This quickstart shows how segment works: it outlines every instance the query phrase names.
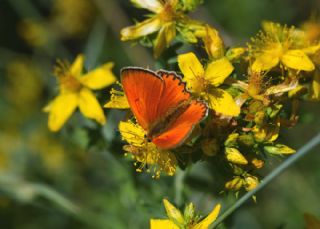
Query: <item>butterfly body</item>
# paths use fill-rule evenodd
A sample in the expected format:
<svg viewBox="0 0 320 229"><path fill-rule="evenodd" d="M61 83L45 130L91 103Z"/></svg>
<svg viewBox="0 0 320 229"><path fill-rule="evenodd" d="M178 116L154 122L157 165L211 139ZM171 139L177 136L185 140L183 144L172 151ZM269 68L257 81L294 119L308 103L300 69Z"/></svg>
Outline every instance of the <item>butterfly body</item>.
<svg viewBox="0 0 320 229"><path fill-rule="evenodd" d="M141 68L129 67L121 70L121 81L131 109L138 122L146 132L146 136L148 140L153 142L156 146L162 149L169 149L174 148L184 142L191 132L194 126L202 120L207 115L207 107L205 103L192 99L190 93L186 91L185 84L180 77L173 72L161 71L155 72Z"/></svg>

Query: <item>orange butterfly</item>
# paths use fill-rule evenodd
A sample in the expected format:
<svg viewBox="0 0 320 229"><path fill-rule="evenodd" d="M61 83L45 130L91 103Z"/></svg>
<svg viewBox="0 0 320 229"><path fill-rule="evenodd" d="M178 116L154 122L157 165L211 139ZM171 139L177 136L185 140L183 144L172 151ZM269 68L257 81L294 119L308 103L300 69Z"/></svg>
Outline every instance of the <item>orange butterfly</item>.
<svg viewBox="0 0 320 229"><path fill-rule="evenodd" d="M121 69L121 77L122 85L132 111L138 122L146 132L147 139L152 142L158 147L162 149L169 149L174 148L183 143L185 139L189 136L194 126L202 120L207 114L208 108L204 102L191 99L190 93L186 91L186 86L181 77L172 72L168 72L162 70L155 72L141 68L131 67Z"/></svg>

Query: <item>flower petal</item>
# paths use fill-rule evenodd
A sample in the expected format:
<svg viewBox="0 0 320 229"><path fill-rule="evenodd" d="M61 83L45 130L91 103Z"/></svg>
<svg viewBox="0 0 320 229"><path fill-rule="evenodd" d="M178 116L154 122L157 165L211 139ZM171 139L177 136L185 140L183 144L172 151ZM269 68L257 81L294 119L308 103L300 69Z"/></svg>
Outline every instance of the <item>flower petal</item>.
<svg viewBox="0 0 320 229"><path fill-rule="evenodd" d="M78 55L72 64L70 68L70 72L74 77L78 78L81 74L83 67L84 59L84 55L80 54L81 55Z"/></svg>
<svg viewBox="0 0 320 229"><path fill-rule="evenodd" d="M209 227L216 219L217 218L221 208L221 205L219 204L217 204L208 216L205 218L199 223L195 225L192 229L205 229L209 228Z"/></svg>
<svg viewBox="0 0 320 229"><path fill-rule="evenodd" d="M279 62L279 58L269 54L265 53L257 57L255 61L254 62L251 67L253 72L259 72L263 71L268 70L276 66Z"/></svg>
<svg viewBox="0 0 320 229"><path fill-rule="evenodd" d="M168 216L170 220L179 225L183 225L184 223L184 219L182 214L179 209L178 209L166 199L163 199L163 202L166 210L167 216Z"/></svg>
<svg viewBox="0 0 320 229"><path fill-rule="evenodd" d="M110 94L111 94L111 98L109 102L108 102L103 106L106 108L124 109L126 109L130 108L127 98L124 93L124 92L113 89L111 89Z"/></svg>
<svg viewBox="0 0 320 229"><path fill-rule="evenodd" d="M221 114L231 116L235 116L239 115L240 111L240 107L238 106L237 105L231 95L227 92L221 89L216 88L212 90L210 94L208 94L205 96L208 102L210 108Z"/></svg>
<svg viewBox="0 0 320 229"><path fill-rule="evenodd" d="M210 81L212 85L217 86L223 83L226 78L231 74L234 68L233 67L229 60L226 58L221 58L221 59L214 61L210 62L207 67L205 71L205 79L209 80Z"/></svg>
<svg viewBox="0 0 320 229"><path fill-rule="evenodd" d="M145 36L149 34L153 33L157 31L161 28L161 23L160 19L156 16L153 17L148 19L142 22L135 24L137 25L127 27L121 30L121 40L124 41L129 40L136 39L142 36Z"/></svg>
<svg viewBox="0 0 320 229"><path fill-rule="evenodd" d="M242 47L233 47L235 48L231 48L227 51L226 56L230 61L240 58L246 51L246 48Z"/></svg>
<svg viewBox="0 0 320 229"><path fill-rule="evenodd" d="M161 29L159 32L155 41L154 48L154 54L155 58L158 58L166 47L168 47L173 39L175 38L176 34L176 28L175 23L166 23Z"/></svg>
<svg viewBox="0 0 320 229"><path fill-rule="evenodd" d="M303 52L308 55L312 55L320 51L320 42L319 44L312 46L302 49Z"/></svg>
<svg viewBox="0 0 320 229"><path fill-rule="evenodd" d="M114 75L111 70L114 64L110 62L109 62L89 72L83 76L79 78L79 81L84 85L91 89L99 89L103 88L112 84L116 81L116 77Z"/></svg>
<svg viewBox="0 0 320 229"><path fill-rule="evenodd" d="M150 229L178 229L180 228L171 221L172 220L166 219L151 219L150 222Z"/></svg>
<svg viewBox="0 0 320 229"><path fill-rule="evenodd" d="M315 68L314 64L312 62L306 54L301 50L289 50L282 56L281 60L284 65L289 68L300 70L309 71L313 71Z"/></svg>
<svg viewBox="0 0 320 229"><path fill-rule="evenodd" d="M161 1L155 0L131 0L133 4L135 4L137 7L146 9L151 11L155 13L159 13L163 8L163 7L160 2Z"/></svg>
<svg viewBox="0 0 320 229"><path fill-rule="evenodd" d="M78 104L78 97L76 93L64 93L59 95L47 106L44 109L45 112L49 112L48 125L49 129L52 131L58 131L70 117L76 108Z"/></svg>
<svg viewBox="0 0 320 229"><path fill-rule="evenodd" d="M203 38L204 43L206 51L208 54L210 58L218 59L223 57L224 55L224 45L222 40L220 36L218 31L212 27L208 25L206 25L206 34Z"/></svg>
<svg viewBox="0 0 320 229"><path fill-rule="evenodd" d="M195 55L194 53L190 52L188 53L179 55L178 57L178 61L179 67L183 75L183 80L187 83L187 87L193 91L194 92L202 93L202 88L199 88L199 78L204 77L204 71L203 67L198 59Z"/></svg>
<svg viewBox="0 0 320 229"><path fill-rule="evenodd" d="M96 98L92 92L88 89L86 88L82 88L79 94L79 106L80 110L83 114L85 117L94 119L101 124L105 124L106 120L102 109Z"/></svg>
<svg viewBox="0 0 320 229"><path fill-rule="evenodd" d="M145 144L144 138L145 132L142 127L130 121L126 122L122 121L119 124L119 130L121 134L123 140L127 141L130 145L136 146L139 147Z"/></svg>

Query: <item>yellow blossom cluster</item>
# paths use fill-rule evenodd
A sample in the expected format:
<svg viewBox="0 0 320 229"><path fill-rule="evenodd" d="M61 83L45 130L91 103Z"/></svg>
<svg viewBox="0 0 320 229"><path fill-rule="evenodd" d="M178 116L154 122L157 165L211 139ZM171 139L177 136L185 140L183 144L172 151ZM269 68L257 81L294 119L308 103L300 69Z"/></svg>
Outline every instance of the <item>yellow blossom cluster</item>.
<svg viewBox="0 0 320 229"><path fill-rule="evenodd" d="M199 98L207 102L210 112L204 124L196 129L183 147L171 150L172 154L179 156L181 151L192 153L197 152L200 147L204 156L202 158L213 156L224 157L227 163L231 165L233 176L231 180L227 181L225 187L230 190L239 190L243 188L248 191L256 187L260 180L257 171L263 167L268 154L277 155L289 155L296 151L278 142L280 127L292 127L298 119L296 104L292 103L293 108L291 114L284 108L284 104L289 103L291 99L299 96L308 99L319 99L319 59L320 47L317 23L313 22L307 22L300 28L285 26L272 22L264 22L261 30L246 46L229 48L225 47L223 40L216 29L204 23L192 21L184 21L191 28L197 28L191 31L197 42L202 43L207 55L207 59L200 58L193 52L184 53L177 56L177 64L187 88L195 98ZM157 37L161 36L161 30L173 21L181 25L181 17L170 17L170 22L162 20L161 14L172 14L166 7L177 10L177 6L184 3L177 1L151 1L147 3L143 1L134 1L137 6L151 10L154 14L151 18L134 26L123 29L121 33L122 40L126 40L144 38L159 31ZM127 108L128 106L120 91L113 91L109 107L113 107L112 103L122 104L120 108ZM155 56L159 56L164 48L159 49L157 38L153 42ZM162 47L168 46L174 38L174 32L170 33L167 32L168 38ZM288 113L289 118L284 118L283 113ZM241 68L235 70L241 64ZM177 27L176 31L181 32Z"/></svg>
<svg viewBox="0 0 320 229"><path fill-rule="evenodd" d="M230 170L225 185L225 189L237 191L241 189L248 191L254 189L260 181L259 169L263 168L270 155L289 155L295 153L294 149L282 144L278 139L281 128L294 126L298 120L297 106L295 98L320 100L320 74L319 70L320 42L319 22L306 22L299 28L266 21L262 25L262 30L243 47L226 47L218 31L210 25L189 19L186 13L194 9L200 2L195 0L186 1L178 0L131 0L137 7L149 10L153 13L144 21L123 29L121 33L121 40L141 40L144 45L147 39L153 47L155 56L159 57L166 47L170 46L178 33L185 39L181 42L201 43L196 48L202 47L206 53L206 57L201 56L195 51L177 54L175 71L182 74L182 83L193 99L199 99L207 104L209 112L202 122L194 126L192 133L177 147L169 149L162 149L147 139L147 134L132 115L127 116L128 120L120 121L119 130L123 140L127 143L123 148L127 155L131 155L138 172L145 171L152 173L154 178L159 178L161 173L173 176L179 165L188 165L193 157L192 161L205 160L209 157L218 157ZM59 94L45 109L49 114L49 128L53 131L59 130L78 106L83 115L95 120L101 124L105 124L105 117L101 107L91 90L101 89L116 82L115 87L110 90L111 98L103 107L110 109L121 109L129 111L130 106L121 85L111 71L113 64L109 63L83 74L83 56L79 55L71 66L61 63L56 73L59 84ZM288 110L288 105L293 108Z"/></svg>
<svg viewBox="0 0 320 229"><path fill-rule="evenodd" d="M82 36L88 32L92 26L95 18L95 13L96 9L92 1L86 0L56 0L52 2L52 9L48 17L43 20L39 20L39 18L26 18L19 22L17 27L19 35L25 40L28 45L35 47L42 47L51 44L54 39L59 38L77 38Z"/></svg>

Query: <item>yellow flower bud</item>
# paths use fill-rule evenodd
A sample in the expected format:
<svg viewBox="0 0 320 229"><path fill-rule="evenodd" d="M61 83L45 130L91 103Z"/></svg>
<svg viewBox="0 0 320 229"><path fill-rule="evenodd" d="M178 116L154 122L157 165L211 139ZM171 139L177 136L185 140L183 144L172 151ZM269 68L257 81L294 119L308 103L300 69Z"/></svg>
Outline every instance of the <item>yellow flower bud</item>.
<svg viewBox="0 0 320 229"><path fill-rule="evenodd" d="M206 51L208 54L210 58L217 59L222 58L224 55L224 45L222 40L217 30L213 28L208 25L206 25L206 34L203 38L204 43Z"/></svg>
<svg viewBox="0 0 320 229"><path fill-rule="evenodd" d="M247 176L244 180L244 186L246 190L246 191L250 191L256 188L259 183L259 181L257 177L253 176L249 175L251 176Z"/></svg>
<svg viewBox="0 0 320 229"><path fill-rule="evenodd" d="M184 221L183 215L182 214L179 209L178 209L166 199L163 199L163 202L168 216L171 220L179 225L183 225Z"/></svg>
<svg viewBox="0 0 320 229"><path fill-rule="evenodd" d="M242 178L238 176L235 177L235 178L227 182L226 181L225 188L227 189L236 191L240 189L244 184L244 182Z"/></svg>
<svg viewBox="0 0 320 229"><path fill-rule="evenodd" d="M226 56L230 61L235 60L233 59L238 59L241 55L245 53L246 49L242 47L235 47L237 48L232 48L227 51Z"/></svg>
<svg viewBox="0 0 320 229"><path fill-rule="evenodd" d="M261 159L253 158L251 162L254 167L258 169L262 168L264 165L264 161L260 160Z"/></svg>
<svg viewBox="0 0 320 229"><path fill-rule="evenodd" d="M226 157L229 162L236 164L244 165L248 164L248 162L246 158L242 155L238 149L234 148L226 148Z"/></svg>

